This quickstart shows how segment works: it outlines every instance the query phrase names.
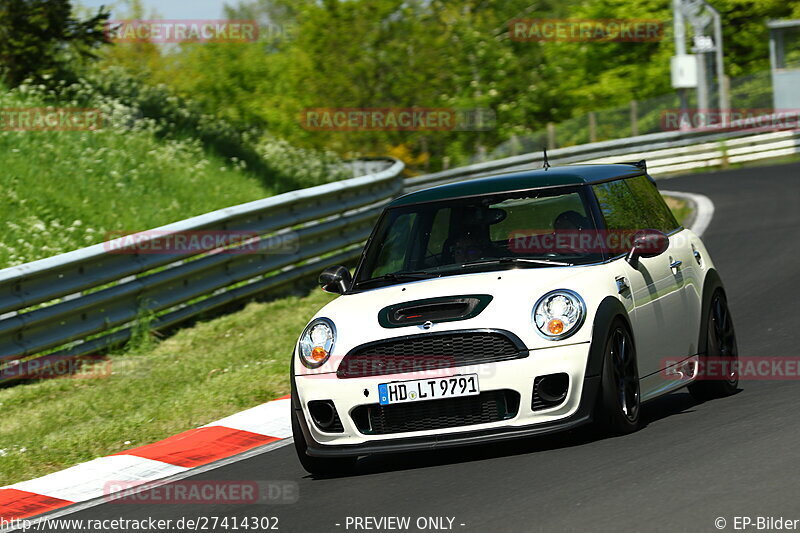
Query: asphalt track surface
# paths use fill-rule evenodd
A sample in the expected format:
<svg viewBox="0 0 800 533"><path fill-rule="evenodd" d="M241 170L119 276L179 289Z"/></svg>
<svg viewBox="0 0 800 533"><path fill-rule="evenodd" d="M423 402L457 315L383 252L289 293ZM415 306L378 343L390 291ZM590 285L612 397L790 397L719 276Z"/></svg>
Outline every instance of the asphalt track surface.
<svg viewBox="0 0 800 533"><path fill-rule="evenodd" d="M586 431L535 438L496 445L362 459L353 477L315 480L303 471L291 445L194 476L191 480L290 480L299 484L299 502L281 505L178 505L104 504L65 517L83 519L278 516L280 531L346 531L346 517L410 516L413 531L417 517L454 517L453 531L718 531L714 520L723 516L730 532L736 516L800 518L800 384L796 381L744 381L734 397L698 404L683 390L645 404L643 429L627 437L605 438ZM800 163L684 176L662 182L665 189L706 194L717 208L704 240L724 280L736 328L741 356L800 357Z"/></svg>

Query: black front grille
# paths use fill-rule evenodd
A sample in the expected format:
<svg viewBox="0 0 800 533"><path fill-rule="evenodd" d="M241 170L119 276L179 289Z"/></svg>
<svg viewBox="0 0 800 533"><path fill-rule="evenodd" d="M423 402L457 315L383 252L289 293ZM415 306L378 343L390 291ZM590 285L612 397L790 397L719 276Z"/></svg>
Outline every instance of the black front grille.
<svg viewBox="0 0 800 533"><path fill-rule="evenodd" d="M369 435L376 435L433 430L488 423L511 419L516 416L519 408L520 396L516 391L508 390L485 391L479 395L419 402L406 403L383 406L376 404L357 406L351 413L352 419L360 432Z"/></svg>
<svg viewBox="0 0 800 533"><path fill-rule="evenodd" d="M521 340L510 332L499 330L461 330L463 331L413 335L365 344L353 349L344 357L337 370L337 377L342 378L350 378L416 372L509 360L527 357L528 352Z"/></svg>

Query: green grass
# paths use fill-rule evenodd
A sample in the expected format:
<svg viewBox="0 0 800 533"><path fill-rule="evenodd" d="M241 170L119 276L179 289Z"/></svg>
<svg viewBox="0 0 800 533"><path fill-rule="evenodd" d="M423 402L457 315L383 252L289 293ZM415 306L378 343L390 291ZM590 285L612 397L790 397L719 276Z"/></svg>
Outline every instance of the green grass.
<svg viewBox="0 0 800 533"><path fill-rule="evenodd" d="M103 241L106 232L145 230L217 209L273 195L272 191L258 180L219 157L205 153L197 141L156 140L150 132L110 129L96 132L24 132L0 131L0 227L5 228L0 237L0 268L27 262ZM3 107L14 106L5 98L0 97Z"/></svg>
<svg viewBox="0 0 800 533"><path fill-rule="evenodd" d="M176 98L164 87L148 87L118 69L106 69L70 85L60 83L53 87L24 84L8 92L0 84L0 110L55 107L100 109L104 116L102 131L4 131L10 122L4 113L0 120L0 223L0 269L105 241L108 232L145 230L207 212L285 192L351 177L351 173L334 154L296 148L262 130L248 130L201 112L194 103Z"/></svg>
<svg viewBox="0 0 800 533"><path fill-rule="evenodd" d="M241 311L184 329L166 340L109 356L111 375L94 378L52 379L24 383L0 389L0 486L43 475L82 462L160 440L289 393L288 373L292 349L308 318L331 299L331 295L316 290L304 297L290 297L267 303L251 303Z"/></svg>
<svg viewBox="0 0 800 533"><path fill-rule="evenodd" d="M692 213L691 205L685 200L675 197L664 195L664 199L678 222L683 225L686 223Z"/></svg>
<svg viewBox="0 0 800 533"><path fill-rule="evenodd" d="M157 142L146 133L4 132L0 137L0 224L5 230L0 238L0 267L24 263L106 240L106 233L112 231L140 231L232 205L269 196L273 193L258 181L187 145Z"/></svg>

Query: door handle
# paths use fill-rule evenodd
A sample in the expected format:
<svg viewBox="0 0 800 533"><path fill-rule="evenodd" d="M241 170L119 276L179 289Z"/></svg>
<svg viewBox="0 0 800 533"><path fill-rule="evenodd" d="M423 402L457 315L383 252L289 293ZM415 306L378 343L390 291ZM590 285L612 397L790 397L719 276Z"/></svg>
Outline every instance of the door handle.
<svg viewBox="0 0 800 533"><path fill-rule="evenodd" d="M670 264L670 268L674 270L679 268L682 264L682 261L680 260L675 260Z"/></svg>
<svg viewBox="0 0 800 533"><path fill-rule="evenodd" d="M625 277L617 277L615 281L618 289L618 293L623 293L629 290L630 288L628 281Z"/></svg>
<svg viewBox="0 0 800 533"><path fill-rule="evenodd" d="M698 265L701 264L701 260L702 258L701 254L697 249L695 245L696 244L692 244L692 254Z"/></svg>

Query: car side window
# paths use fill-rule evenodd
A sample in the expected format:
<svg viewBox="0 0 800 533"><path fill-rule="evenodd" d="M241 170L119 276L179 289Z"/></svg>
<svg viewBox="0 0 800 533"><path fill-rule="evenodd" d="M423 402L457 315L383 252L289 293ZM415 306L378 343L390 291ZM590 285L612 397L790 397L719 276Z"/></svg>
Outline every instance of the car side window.
<svg viewBox="0 0 800 533"><path fill-rule="evenodd" d="M608 229L613 230L627 230L650 229L647 219L625 179L621 179L592 186Z"/></svg>
<svg viewBox="0 0 800 533"><path fill-rule="evenodd" d="M670 233L680 227L671 211L663 199L656 186L645 176L641 176L632 178L626 180L627 184L634 196L642 212L646 218L647 229L656 229L664 233Z"/></svg>

